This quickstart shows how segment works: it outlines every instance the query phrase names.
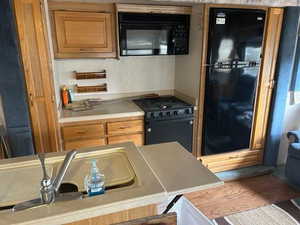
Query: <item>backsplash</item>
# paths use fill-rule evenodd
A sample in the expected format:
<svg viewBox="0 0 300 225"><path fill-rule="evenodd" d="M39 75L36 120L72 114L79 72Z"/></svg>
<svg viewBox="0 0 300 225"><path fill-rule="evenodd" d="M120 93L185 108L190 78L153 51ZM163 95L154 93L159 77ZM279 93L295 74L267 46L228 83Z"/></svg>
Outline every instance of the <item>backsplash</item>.
<svg viewBox="0 0 300 225"><path fill-rule="evenodd" d="M95 85L107 83L108 89L107 93L92 93L84 94L74 93L75 98L82 98L83 96L92 95L94 97L100 97L104 95L112 94L142 92L168 90L173 90L175 85L175 56L149 56L137 57L131 56L133 57L123 57L119 60L113 59L77 59L55 60L55 74L57 81L58 79L59 86L65 85L69 87L74 87L74 85ZM82 72L95 72L102 71L104 68L107 72L107 79L76 80L73 71Z"/></svg>

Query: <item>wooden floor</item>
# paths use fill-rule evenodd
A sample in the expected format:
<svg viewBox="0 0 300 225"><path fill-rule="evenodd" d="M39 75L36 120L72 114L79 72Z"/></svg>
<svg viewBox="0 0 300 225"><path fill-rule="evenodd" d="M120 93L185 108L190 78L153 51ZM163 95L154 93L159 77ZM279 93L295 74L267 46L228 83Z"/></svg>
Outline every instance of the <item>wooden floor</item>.
<svg viewBox="0 0 300 225"><path fill-rule="evenodd" d="M223 186L193 193L185 195L192 203L208 217L211 219L221 217L235 213L256 208L276 202L291 199L296 197L300 197L300 193L292 189L285 183L278 178L272 175L266 175L257 177L251 178L228 182Z"/></svg>

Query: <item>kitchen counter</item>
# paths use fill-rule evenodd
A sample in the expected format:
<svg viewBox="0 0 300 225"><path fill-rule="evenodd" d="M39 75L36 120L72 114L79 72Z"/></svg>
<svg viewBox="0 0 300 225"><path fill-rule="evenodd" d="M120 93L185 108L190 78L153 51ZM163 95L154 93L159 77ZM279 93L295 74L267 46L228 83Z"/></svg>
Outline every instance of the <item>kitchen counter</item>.
<svg viewBox="0 0 300 225"><path fill-rule="evenodd" d="M144 111L138 107L135 103L130 100L125 100L122 99L118 100L106 101L100 102L91 109L86 110L82 111L75 111L64 109L62 110L60 119L59 120L60 123L71 122L75 122L93 120L109 119L116 118L131 117L138 116L142 116L144 115Z"/></svg>
<svg viewBox="0 0 300 225"><path fill-rule="evenodd" d="M93 152L116 148L120 148L124 149L135 172L138 182L134 187L127 187L123 189L108 192L103 195L85 198L81 200L75 200L63 202L56 202L50 205L35 208L18 212L4 211L0 212L0 224L41 224L45 225L49 224L62 224L108 214L137 207L153 204L159 204L166 201L172 196L217 186L224 184L217 177L206 168L179 144L174 142L141 147L139 150L131 143L126 143L118 145L114 145L95 148L85 149L84 152ZM19 163L27 164L31 161L37 159L31 155L30 157L25 157L0 161L0 170L5 164L5 162L10 162L9 166L13 169L13 165L20 166ZM66 153L51 153L47 155L47 159L63 156ZM15 179L18 179L16 174ZM20 177L19 179L25 179Z"/></svg>

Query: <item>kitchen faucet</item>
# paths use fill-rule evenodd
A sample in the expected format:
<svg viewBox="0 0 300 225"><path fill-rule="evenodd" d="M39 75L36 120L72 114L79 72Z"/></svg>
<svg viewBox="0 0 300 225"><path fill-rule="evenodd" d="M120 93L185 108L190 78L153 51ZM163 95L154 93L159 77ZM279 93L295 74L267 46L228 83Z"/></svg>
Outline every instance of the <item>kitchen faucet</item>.
<svg viewBox="0 0 300 225"><path fill-rule="evenodd" d="M40 161L43 173L43 177L41 181L40 198L35 199L18 204L13 207L13 211L17 211L38 206L52 203L55 201L70 200L75 199L82 198L82 193L78 192L67 193L61 194L59 193L59 189L65 175L72 161L75 157L78 151L72 150L66 154L65 158L62 164L56 177L53 179L50 178L47 173L45 163L45 155L39 152L38 157Z"/></svg>

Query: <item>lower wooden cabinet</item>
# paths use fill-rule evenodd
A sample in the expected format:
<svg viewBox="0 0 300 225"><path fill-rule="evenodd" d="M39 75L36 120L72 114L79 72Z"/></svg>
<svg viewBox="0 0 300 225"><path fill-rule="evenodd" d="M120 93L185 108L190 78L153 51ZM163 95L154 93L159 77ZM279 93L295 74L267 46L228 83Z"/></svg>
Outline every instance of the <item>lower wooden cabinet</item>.
<svg viewBox="0 0 300 225"><path fill-rule="evenodd" d="M64 141L64 148L65 150L69 150L82 148L91 147L107 145L106 144L105 138L100 138L98 139L92 139L80 140L68 141Z"/></svg>
<svg viewBox="0 0 300 225"><path fill-rule="evenodd" d="M108 144L113 144L122 143L130 141L134 143L137 146L142 146L144 143L144 135L142 134L133 134L129 135L124 135L118 136L108 137Z"/></svg>
<svg viewBox="0 0 300 225"><path fill-rule="evenodd" d="M110 225L127 221L140 218L157 215L157 206L153 204L154 205L149 205L136 208L134 208L122 211L110 214L91 218L78 221L66 224L64 225L86 225L90 224L97 225Z"/></svg>
<svg viewBox="0 0 300 225"><path fill-rule="evenodd" d="M103 120L88 121L65 123L61 124L61 132L64 150L69 150L89 147L93 147L102 146L108 144L115 144L127 142L133 142L137 146L142 146L144 143L144 121L142 116L140 117L131 117L115 119Z"/></svg>

